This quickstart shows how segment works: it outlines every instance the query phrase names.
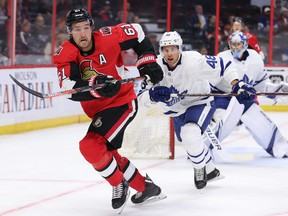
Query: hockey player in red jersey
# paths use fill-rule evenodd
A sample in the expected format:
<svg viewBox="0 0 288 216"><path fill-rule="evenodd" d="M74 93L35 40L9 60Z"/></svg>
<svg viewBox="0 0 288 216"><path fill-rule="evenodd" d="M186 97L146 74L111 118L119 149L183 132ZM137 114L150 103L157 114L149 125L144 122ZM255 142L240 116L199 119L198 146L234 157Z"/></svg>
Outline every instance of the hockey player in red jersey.
<svg viewBox="0 0 288 216"><path fill-rule="evenodd" d="M247 39L248 43L248 48L254 49L257 53L259 53L263 60L265 59L265 56L263 52L256 36L252 33L246 30L245 32L245 26L242 18L238 17L235 17L233 20L232 29L232 33L238 31L240 31L244 33ZM231 35L227 38L228 43L230 41Z"/></svg>
<svg viewBox="0 0 288 216"><path fill-rule="evenodd" d="M121 156L117 150L121 147L125 129L135 116L137 112L137 99L134 91L134 87L133 83L120 84L119 80L126 78L127 74L124 70L123 60L121 56L121 51L133 48L139 57L137 66L140 74L154 85L163 79L163 72L160 67L156 62L156 58L153 47L150 42L145 36L140 24L120 24L116 26L104 27L93 33L93 19L86 9L76 9L68 12L65 20L67 29L70 39L63 44L55 54L53 59L54 63L57 67L60 85L63 90L90 85L101 84L105 87L87 92L72 95L70 99L76 101L80 101L82 107L84 111L92 120L86 135L80 142L80 150L83 156L104 179L109 182L113 189L112 200L112 206L119 213L122 211L126 202L129 197L129 186L138 192L130 198L133 203L138 204L151 199L164 199L166 196L162 194L159 186L155 185L148 175L142 176L136 167L126 158Z"/></svg>

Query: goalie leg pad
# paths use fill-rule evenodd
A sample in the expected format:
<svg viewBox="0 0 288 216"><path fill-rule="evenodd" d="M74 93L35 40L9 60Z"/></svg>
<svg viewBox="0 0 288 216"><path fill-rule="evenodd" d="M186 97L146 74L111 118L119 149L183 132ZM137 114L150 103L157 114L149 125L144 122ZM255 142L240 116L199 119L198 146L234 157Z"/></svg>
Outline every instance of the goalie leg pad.
<svg viewBox="0 0 288 216"><path fill-rule="evenodd" d="M244 105L239 103L236 97L232 97L227 108L225 110L223 109L217 109L214 114L213 118L215 121L215 125L212 125L211 129L214 131L220 141L223 141L234 129L237 125L238 121L239 122L244 109Z"/></svg>
<svg viewBox="0 0 288 216"><path fill-rule="evenodd" d="M278 158L282 158L286 154L288 154L288 147L287 140L283 136L275 124L264 112L258 105L254 104L242 115L241 120L252 135L256 142L266 150L269 154ZM257 119L257 121L254 120Z"/></svg>

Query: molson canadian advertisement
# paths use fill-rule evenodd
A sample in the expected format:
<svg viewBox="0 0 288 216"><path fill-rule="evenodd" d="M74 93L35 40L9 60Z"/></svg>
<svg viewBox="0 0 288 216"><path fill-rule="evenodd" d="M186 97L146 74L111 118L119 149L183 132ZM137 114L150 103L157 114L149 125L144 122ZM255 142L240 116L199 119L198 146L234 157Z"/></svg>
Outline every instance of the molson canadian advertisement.
<svg viewBox="0 0 288 216"><path fill-rule="evenodd" d="M58 84L58 79L56 71L56 68L52 67L44 68L28 68L0 69L0 114L1 118L0 125L0 134L21 132L29 130L49 127L51 125L59 125L76 121L82 118L83 112L79 103L80 102L74 102L64 97L60 97L47 99L43 99L34 96L25 91L10 79L9 73L13 76L20 82L26 86L36 91L43 93L51 93L60 91Z"/></svg>

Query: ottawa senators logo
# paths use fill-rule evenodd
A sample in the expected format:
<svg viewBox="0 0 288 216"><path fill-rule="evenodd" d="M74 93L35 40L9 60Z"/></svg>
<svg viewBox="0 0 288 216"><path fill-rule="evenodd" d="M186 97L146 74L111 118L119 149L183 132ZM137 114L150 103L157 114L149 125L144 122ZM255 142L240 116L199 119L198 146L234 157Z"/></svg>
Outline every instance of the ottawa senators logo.
<svg viewBox="0 0 288 216"><path fill-rule="evenodd" d="M111 27L102 27L99 31L101 32L103 36L111 35L112 34Z"/></svg>
<svg viewBox="0 0 288 216"><path fill-rule="evenodd" d="M99 75L98 71L93 68L92 65L92 60L85 60L80 63L81 78L84 80L88 80L92 77L94 76L98 76Z"/></svg>

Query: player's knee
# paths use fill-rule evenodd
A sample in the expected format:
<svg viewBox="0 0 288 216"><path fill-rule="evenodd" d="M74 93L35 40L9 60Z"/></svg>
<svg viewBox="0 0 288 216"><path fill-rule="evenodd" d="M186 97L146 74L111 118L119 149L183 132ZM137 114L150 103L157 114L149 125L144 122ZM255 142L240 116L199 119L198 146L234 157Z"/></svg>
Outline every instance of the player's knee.
<svg viewBox="0 0 288 216"><path fill-rule="evenodd" d="M181 132L182 142L184 145L187 151L192 153L193 151L193 154L197 154L202 151L203 151L203 147L204 143L201 133L201 129L197 124L193 123L188 123L181 128Z"/></svg>
<svg viewBox="0 0 288 216"><path fill-rule="evenodd" d="M100 167L101 167L102 162L104 165L107 161L111 160L112 154L108 152L106 144L106 140L101 136L95 133L88 132L84 138L80 141L80 145L79 147L80 151L84 158L96 168L95 166Z"/></svg>
<svg viewBox="0 0 288 216"><path fill-rule="evenodd" d="M181 129L181 135L183 142L191 142L191 140L197 140L201 139L201 130L199 126L197 124L193 123L188 123L184 125Z"/></svg>

